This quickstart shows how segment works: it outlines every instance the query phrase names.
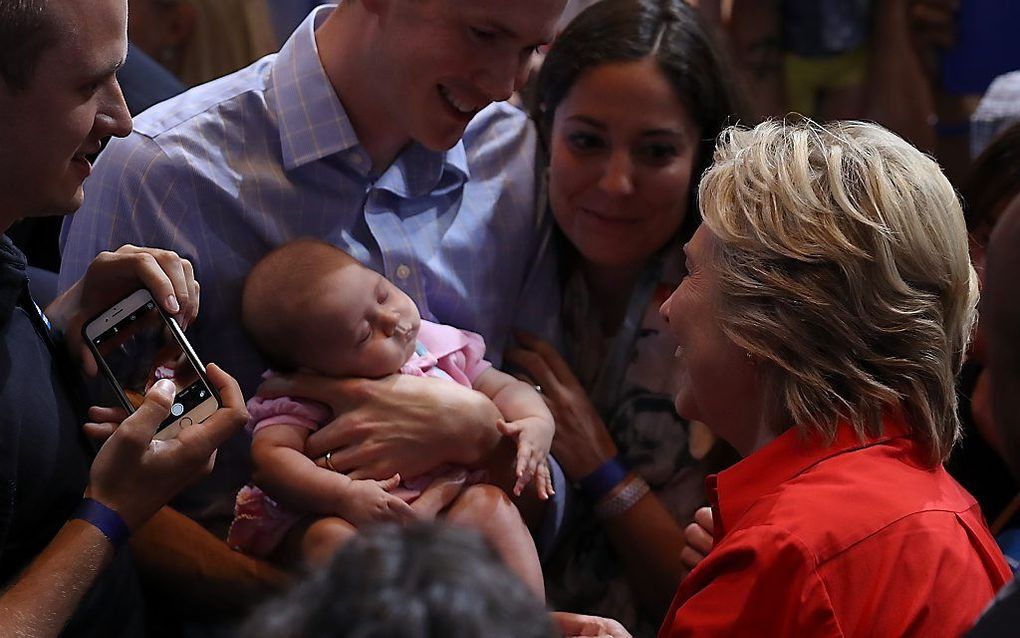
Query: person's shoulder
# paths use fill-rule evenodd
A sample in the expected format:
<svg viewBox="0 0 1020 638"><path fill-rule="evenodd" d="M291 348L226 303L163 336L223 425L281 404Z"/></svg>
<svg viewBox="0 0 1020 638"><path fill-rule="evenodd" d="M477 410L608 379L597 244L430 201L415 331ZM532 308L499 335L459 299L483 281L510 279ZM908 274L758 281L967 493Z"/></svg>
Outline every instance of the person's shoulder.
<svg viewBox="0 0 1020 638"><path fill-rule="evenodd" d="M257 111L260 105L265 109L269 73L275 56L270 55L241 70L193 88L166 101L155 105L137 116L134 121L134 131L139 135L166 144L169 139L193 137L204 129L217 128L224 132L237 129L226 126L227 122L258 122Z"/></svg>
<svg viewBox="0 0 1020 638"><path fill-rule="evenodd" d="M870 539L877 538L895 526L941 526L943 514L951 519L975 506L973 499L941 468L922 467L897 456L891 446L875 445L831 457L808 468L756 502L748 512L747 521L764 521L783 527L802 540L817 553L822 562Z"/></svg>
<svg viewBox="0 0 1020 638"><path fill-rule="evenodd" d="M535 130L529 117L519 108L508 102L494 102L481 111L472 119L464 133L463 140L466 148L470 150L479 147L503 144L519 144L531 142L535 137Z"/></svg>

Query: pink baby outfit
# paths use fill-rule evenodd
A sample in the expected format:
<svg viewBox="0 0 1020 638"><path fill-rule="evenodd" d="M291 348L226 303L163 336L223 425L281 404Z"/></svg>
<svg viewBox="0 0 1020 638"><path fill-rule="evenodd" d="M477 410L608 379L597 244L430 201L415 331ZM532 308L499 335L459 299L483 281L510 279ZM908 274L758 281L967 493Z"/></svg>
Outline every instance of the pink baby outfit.
<svg viewBox="0 0 1020 638"><path fill-rule="evenodd" d="M447 378L468 387L492 364L484 360L485 345L481 335L422 320L416 350L400 370L402 374ZM303 515L284 508L256 486L249 484L241 489L236 497L234 518L227 537L228 545L249 554L265 557L273 552L290 529ZM246 430L253 435L263 428L275 425L286 425L315 431L332 419L332 412L324 404L297 398L283 397L272 399L255 396L248 403L250 418ZM439 476L464 476L466 483L480 482L483 472L468 472L463 468L444 464L431 472L403 481L393 493L409 503L414 501L429 484Z"/></svg>

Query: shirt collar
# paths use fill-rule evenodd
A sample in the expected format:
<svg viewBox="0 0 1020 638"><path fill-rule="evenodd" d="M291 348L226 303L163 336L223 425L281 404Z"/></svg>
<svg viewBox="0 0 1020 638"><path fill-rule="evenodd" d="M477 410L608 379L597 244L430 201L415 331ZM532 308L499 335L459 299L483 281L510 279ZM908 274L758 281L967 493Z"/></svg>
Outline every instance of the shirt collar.
<svg viewBox="0 0 1020 638"><path fill-rule="evenodd" d="M321 64L315 39L315 31L336 7L327 5L316 8L302 23L282 48L274 61L267 88L267 98L278 119L284 168L290 170L328 156L359 146L359 142L348 117Z"/></svg>
<svg viewBox="0 0 1020 638"><path fill-rule="evenodd" d="M274 63L267 91L278 119L284 168L290 170L337 153L351 151L359 155L360 166L358 172L367 174L368 161L344 108L322 66L315 39L315 31L335 8L330 5L317 7L297 29L281 49ZM416 197L457 188L470 178L466 152L461 140L447 152L431 151L413 142L380 177L377 186L403 197Z"/></svg>
<svg viewBox="0 0 1020 638"><path fill-rule="evenodd" d="M0 326L6 325L18 303L27 281L25 257L7 236L3 235L0 239Z"/></svg>
<svg viewBox="0 0 1020 638"><path fill-rule="evenodd" d="M393 193L402 198L422 197L430 193L443 194L462 186L470 177L465 149L461 140L453 148L445 152L432 151L417 143L413 143L403 150L391 166L381 175L376 183L376 187Z"/></svg>
<svg viewBox="0 0 1020 638"><path fill-rule="evenodd" d="M781 485L821 462L836 456L887 442L891 440L909 437L910 431L900 417L887 416L884 421L881 436L860 438L849 424L842 424L838 427L835 439L827 446L818 433L804 435L798 427L790 428L774 440L723 472L708 477L706 485L713 508L715 533L717 543L750 508L760 498L777 490Z"/></svg>

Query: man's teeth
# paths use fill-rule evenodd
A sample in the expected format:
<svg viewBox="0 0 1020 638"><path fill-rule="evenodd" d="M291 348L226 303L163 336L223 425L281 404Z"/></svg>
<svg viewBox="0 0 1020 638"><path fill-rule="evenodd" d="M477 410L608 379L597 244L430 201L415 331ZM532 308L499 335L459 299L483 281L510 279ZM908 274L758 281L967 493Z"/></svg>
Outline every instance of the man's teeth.
<svg viewBox="0 0 1020 638"><path fill-rule="evenodd" d="M474 112L475 110L474 106L468 103L463 102L459 100L444 86L440 86L440 91L447 101L456 109L461 112L466 114Z"/></svg>

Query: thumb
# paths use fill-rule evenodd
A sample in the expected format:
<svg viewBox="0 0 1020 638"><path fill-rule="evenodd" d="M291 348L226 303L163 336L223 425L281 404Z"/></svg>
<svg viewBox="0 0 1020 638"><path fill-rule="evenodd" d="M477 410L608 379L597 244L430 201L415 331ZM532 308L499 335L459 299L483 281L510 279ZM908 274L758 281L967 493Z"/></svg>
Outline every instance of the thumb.
<svg viewBox="0 0 1020 638"><path fill-rule="evenodd" d="M515 422L508 422L502 419L498 419L496 424L498 431L505 436L512 437L516 437L521 431L521 427Z"/></svg>
<svg viewBox="0 0 1020 638"><path fill-rule="evenodd" d="M145 395L143 403L138 407L134 413L125 419L115 433L120 438L127 438L143 445L148 445L160 424L168 416L175 394L176 387L170 379L163 379L156 382Z"/></svg>
<svg viewBox="0 0 1020 638"><path fill-rule="evenodd" d="M391 477L386 479L377 481L378 485L384 490L388 492L398 487L401 481L402 480L398 472Z"/></svg>

